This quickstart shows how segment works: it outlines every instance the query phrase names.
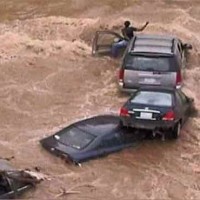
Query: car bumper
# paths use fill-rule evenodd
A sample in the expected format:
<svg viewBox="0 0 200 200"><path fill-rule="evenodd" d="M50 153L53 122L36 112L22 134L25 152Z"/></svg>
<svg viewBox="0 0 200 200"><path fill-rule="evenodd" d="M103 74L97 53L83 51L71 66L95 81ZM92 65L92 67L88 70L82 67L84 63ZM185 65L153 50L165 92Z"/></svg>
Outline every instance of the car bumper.
<svg viewBox="0 0 200 200"><path fill-rule="evenodd" d="M126 117L125 117L121 118L121 119L123 126L131 127L133 128L140 129L155 130L167 130L174 127L176 123L175 121L161 121L145 120L137 119L133 119Z"/></svg>
<svg viewBox="0 0 200 200"><path fill-rule="evenodd" d="M124 86L123 82L118 82L118 87L121 92L132 93L136 92L138 89L144 86L148 86L146 85L141 85L138 87L128 88L124 87ZM181 89L183 85L183 84L172 86L174 85L169 85L165 84L167 85L162 85L170 88L172 88ZM158 85L151 85L152 87L156 86L154 87L158 87Z"/></svg>
<svg viewBox="0 0 200 200"><path fill-rule="evenodd" d="M119 90L122 92L130 93L134 93L139 89L137 88L126 88L124 87L122 82L119 82L118 85Z"/></svg>

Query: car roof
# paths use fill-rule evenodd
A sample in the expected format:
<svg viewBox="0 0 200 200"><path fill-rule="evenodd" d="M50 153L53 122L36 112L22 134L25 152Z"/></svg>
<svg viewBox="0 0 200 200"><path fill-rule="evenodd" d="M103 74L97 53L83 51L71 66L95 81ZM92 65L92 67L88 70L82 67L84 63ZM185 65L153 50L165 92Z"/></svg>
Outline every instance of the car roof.
<svg viewBox="0 0 200 200"><path fill-rule="evenodd" d="M108 115L100 115L102 116L98 116L92 117L88 119L80 121L74 124L74 126L80 129L85 132L87 132L96 136L102 136L108 134L110 134L119 127L120 120L118 116Z"/></svg>
<svg viewBox="0 0 200 200"><path fill-rule="evenodd" d="M173 54L174 47L174 43L175 37L167 35L158 35L142 34L138 34L133 38L132 43L130 46L129 52L134 53L155 53L171 55Z"/></svg>

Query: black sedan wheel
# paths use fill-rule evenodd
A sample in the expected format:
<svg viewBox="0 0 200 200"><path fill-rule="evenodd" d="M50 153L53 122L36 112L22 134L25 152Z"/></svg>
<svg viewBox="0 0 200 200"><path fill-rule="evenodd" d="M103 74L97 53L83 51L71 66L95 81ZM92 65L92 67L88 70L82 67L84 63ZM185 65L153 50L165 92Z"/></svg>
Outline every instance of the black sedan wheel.
<svg viewBox="0 0 200 200"><path fill-rule="evenodd" d="M177 139L179 137L181 129L181 124L179 121L175 126L173 130L172 129L172 134L171 137L172 135L171 139Z"/></svg>

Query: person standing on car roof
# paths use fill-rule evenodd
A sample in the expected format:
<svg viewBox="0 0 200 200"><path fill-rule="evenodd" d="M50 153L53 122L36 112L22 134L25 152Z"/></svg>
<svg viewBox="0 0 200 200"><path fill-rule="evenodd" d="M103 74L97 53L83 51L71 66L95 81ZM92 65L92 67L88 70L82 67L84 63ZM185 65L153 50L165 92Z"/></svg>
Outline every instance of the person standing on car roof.
<svg viewBox="0 0 200 200"><path fill-rule="evenodd" d="M115 43L112 46L112 50L111 48L112 55L113 57L117 57L119 49L126 47L131 39L133 38L135 30L136 31L143 31L149 23L150 22L146 22L142 27L138 28L131 26L129 25L131 25L130 21L125 21L124 23L124 27L121 31L124 38L124 39L120 41Z"/></svg>

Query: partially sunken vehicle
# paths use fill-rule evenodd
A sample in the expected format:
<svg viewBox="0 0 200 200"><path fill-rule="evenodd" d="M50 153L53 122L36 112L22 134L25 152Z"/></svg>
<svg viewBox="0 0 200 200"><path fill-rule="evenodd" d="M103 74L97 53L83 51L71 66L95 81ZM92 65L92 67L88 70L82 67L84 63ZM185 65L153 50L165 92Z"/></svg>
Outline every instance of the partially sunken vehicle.
<svg viewBox="0 0 200 200"><path fill-rule="evenodd" d="M130 147L137 145L140 139L142 139L141 134L139 137L130 130L126 128L123 128L120 124L120 120L118 116L105 115L103 116L98 116L83 120L70 125L51 136L45 138L40 141L42 146L51 153L66 159L66 160L76 164L95 158L108 155L109 154L121 150L125 148Z"/></svg>

